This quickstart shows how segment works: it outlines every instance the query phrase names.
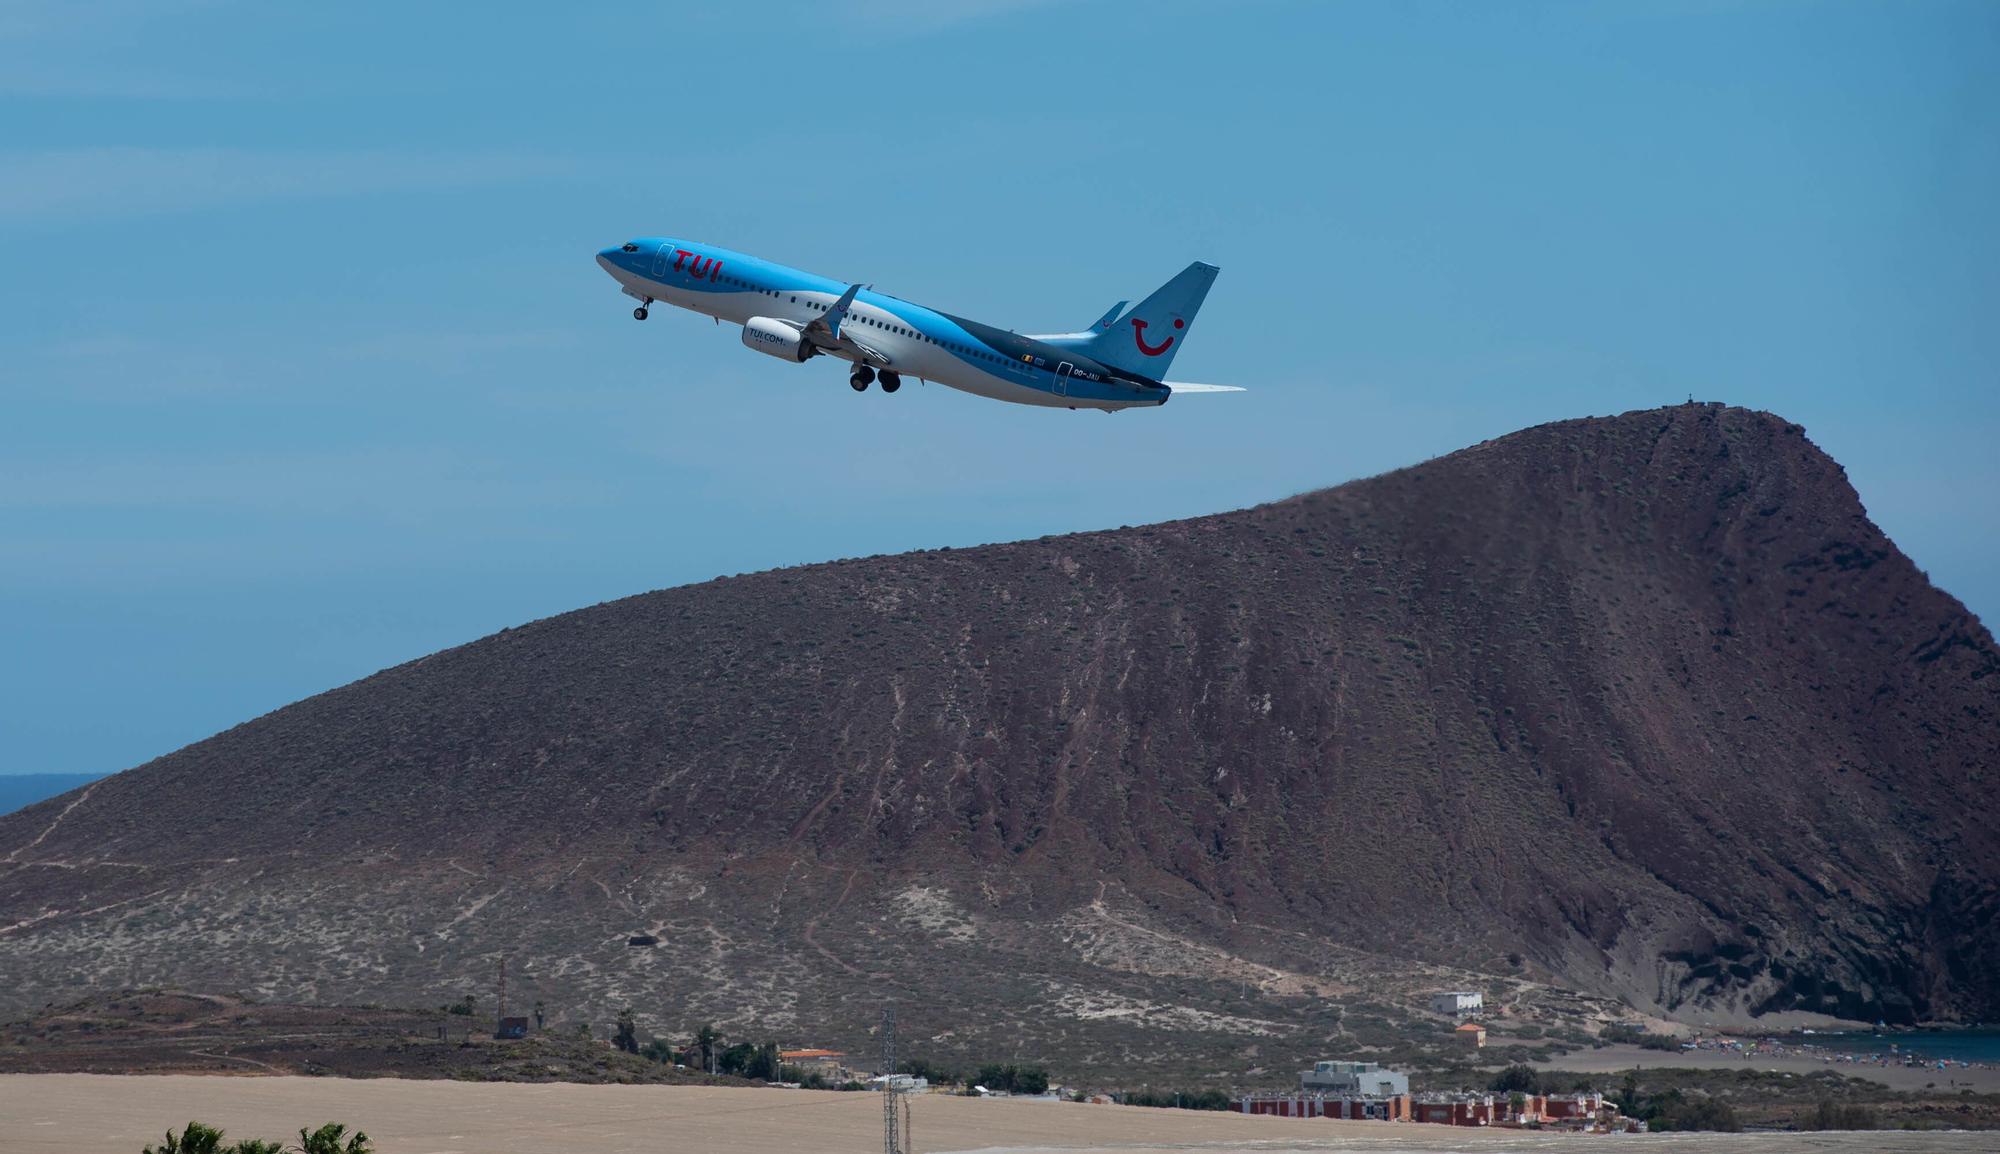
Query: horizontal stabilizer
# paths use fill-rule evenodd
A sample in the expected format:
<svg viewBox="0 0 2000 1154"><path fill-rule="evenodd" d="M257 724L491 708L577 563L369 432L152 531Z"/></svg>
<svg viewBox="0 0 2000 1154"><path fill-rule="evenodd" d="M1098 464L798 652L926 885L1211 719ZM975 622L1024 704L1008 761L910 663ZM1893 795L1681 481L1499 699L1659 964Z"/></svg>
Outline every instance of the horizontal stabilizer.
<svg viewBox="0 0 2000 1154"><path fill-rule="evenodd" d="M1174 393L1230 393L1247 391L1244 387L1225 385L1167 381L1163 383Z"/></svg>

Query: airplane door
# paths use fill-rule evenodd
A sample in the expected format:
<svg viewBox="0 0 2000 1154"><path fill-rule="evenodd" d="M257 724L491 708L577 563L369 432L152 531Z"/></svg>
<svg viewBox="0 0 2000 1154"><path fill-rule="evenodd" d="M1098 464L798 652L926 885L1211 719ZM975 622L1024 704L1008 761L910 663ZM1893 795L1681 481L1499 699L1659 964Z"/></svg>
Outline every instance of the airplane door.
<svg viewBox="0 0 2000 1154"><path fill-rule="evenodd" d="M1073 364L1068 362L1062 362L1056 371L1054 391L1057 396L1066 396L1074 368Z"/></svg>
<svg viewBox="0 0 2000 1154"><path fill-rule="evenodd" d="M674 246L671 241L660 246L656 253L653 265L652 274L655 279L663 279L671 266L674 253Z"/></svg>

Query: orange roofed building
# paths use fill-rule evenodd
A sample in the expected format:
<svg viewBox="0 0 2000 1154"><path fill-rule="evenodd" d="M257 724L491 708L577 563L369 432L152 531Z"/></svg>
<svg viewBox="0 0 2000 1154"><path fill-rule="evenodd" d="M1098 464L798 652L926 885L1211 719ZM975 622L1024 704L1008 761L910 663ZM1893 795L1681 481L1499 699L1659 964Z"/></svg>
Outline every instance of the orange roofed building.
<svg viewBox="0 0 2000 1154"><path fill-rule="evenodd" d="M839 1069L845 1056L844 1052L826 1049L796 1049L780 1051L779 1057L782 1064L825 1073Z"/></svg>
<svg viewBox="0 0 2000 1154"><path fill-rule="evenodd" d="M1484 1027L1476 1023L1467 1022L1455 1028L1454 1034L1460 1042L1474 1048L1482 1048L1486 1045L1487 1033Z"/></svg>

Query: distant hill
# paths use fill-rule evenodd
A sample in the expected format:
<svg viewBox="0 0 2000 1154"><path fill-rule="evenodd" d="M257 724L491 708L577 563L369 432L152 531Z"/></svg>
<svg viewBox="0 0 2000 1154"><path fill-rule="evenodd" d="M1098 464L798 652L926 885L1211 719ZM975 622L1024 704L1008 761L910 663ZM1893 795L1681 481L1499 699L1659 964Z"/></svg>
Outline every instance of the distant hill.
<svg viewBox="0 0 2000 1154"><path fill-rule="evenodd" d="M35 803L79 788L106 775L100 774L65 774L37 773L33 774L0 774L0 815L11 813Z"/></svg>
<svg viewBox="0 0 2000 1154"><path fill-rule="evenodd" d="M1566 988L1704 1019L1800 1009L1895 1021L2000 1017L2000 809L1991 804L2000 753L2000 654L1982 624L1924 577L1868 519L1841 469L1789 422L1762 412L1695 404L1536 427L1398 472L1230 514L1131 529L806 566L646 594L510 629L307 700L0 822L0 996L25 1005L153 982L282 998L433 1005L488 986L504 955L515 991L601 1023L630 1003L654 1029L709 1019L798 1042L863 1046L880 1001L901 1003L906 1035L933 1049L1010 1058L1060 1054L1069 1067L1248 1069L1345 1047L1429 1044L1424 992L1478 982L1501 1022L1547 1022Z"/></svg>
<svg viewBox="0 0 2000 1154"><path fill-rule="evenodd" d="M573 1032L541 1031L522 1041L495 1042L491 1016L477 1020L439 1008L429 1010L261 1004L232 995L196 995L170 990L101 992L68 1004L46 1007L23 1020L0 1025L0 1073L203 1074L269 1073L295 1075L579 1083L692 1083L741 1082L737 1079L711 1079L633 1055L618 1054Z"/></svg>

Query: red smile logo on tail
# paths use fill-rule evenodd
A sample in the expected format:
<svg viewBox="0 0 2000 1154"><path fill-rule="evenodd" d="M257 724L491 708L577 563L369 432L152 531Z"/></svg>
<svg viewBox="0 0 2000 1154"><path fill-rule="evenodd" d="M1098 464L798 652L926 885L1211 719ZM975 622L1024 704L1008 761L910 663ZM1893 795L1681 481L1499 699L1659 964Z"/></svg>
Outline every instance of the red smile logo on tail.
<svg viewBox="0 0 2000 1154"><path fill-rule="evenodd" d="M1144 333L1148 326L1148 321L1134 317L1130 322L1134 329L1135 343L1143 355L1150 357L1161 355L1173 345L1175 337L1169 336L1158 345L1150 345L1145 341ZM1173 327L1178 330L1184 328L1184 321L1177 317L1173 322Z"/></svg>

